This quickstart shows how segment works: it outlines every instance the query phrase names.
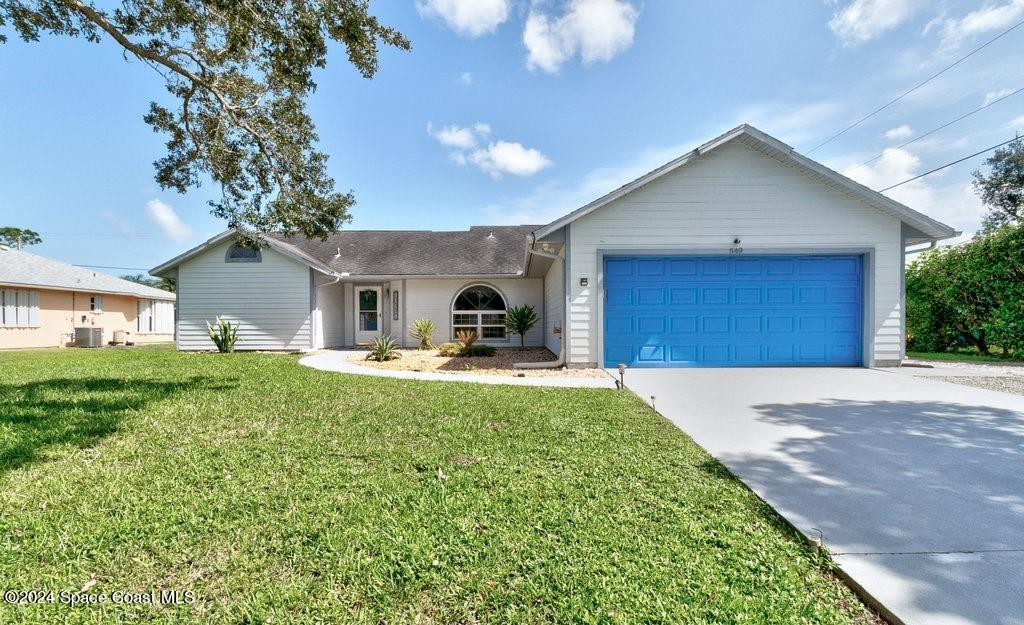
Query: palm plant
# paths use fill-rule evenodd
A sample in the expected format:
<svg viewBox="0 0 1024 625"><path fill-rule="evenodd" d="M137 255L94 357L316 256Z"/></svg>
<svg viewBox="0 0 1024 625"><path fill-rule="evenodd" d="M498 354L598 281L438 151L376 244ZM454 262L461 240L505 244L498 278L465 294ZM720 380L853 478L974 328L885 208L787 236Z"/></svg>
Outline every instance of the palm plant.
<svg viewBox="0 0 1024 625"><path fill-rule="evenodd" d="M475 331L471 330L461 330L456 333L457 338L463 345L466 350L470 349L478 337Z"/></svg>
<svg viewBox="0 0 1024 625"><path fill-rule="evenodd" d="M398 342L390 335L383 335L375 338L366 359L379 362L384 362L401 358L401 354L398 350Z"/></svg>
<svg viewBox="0 0 1024 625"><path fill-rule="evenodd" d="M219 316L215 319L215 325L212 325L207 321L208 334L211 340L215 345L220 353L230 353L234 351L239 325L238 323L233 324Z"/></svg>
<svg viewBox="0 0 1024 625"><path fill-rule="evenodd" d="M433 349L432 340L436 332L436 326L433 320L427 319L417 319L412 322L409 332L410 336L420 341L419 349L424 350Z"/></svg>
<svg viewBox="0 0 1024 625"><path fill-rule="evenodd" d="M514 306L507 309L505 316L505 325L507 332L520 335L521 349L525 349L525 336L536 324L540 320L535 311L534 307L529 305Z"/></svg>

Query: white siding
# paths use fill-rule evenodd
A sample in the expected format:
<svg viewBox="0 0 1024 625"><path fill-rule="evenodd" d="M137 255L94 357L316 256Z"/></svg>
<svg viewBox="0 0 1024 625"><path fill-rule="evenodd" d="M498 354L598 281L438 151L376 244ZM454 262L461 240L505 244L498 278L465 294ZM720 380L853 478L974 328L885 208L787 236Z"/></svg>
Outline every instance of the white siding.
<svg viewBox="0 0 1024 625"><path fill-rule="evenodd" d="M451 325L451 307L456 294L467 286L474 284L487 284L497 289L506 298L506 306L524 305L532 305L543 319L528 333L526 342L527 346L542 346L544 342L543 281L539 279L507 279L485 280L455 279L407 279L403 296L407 298L405 303L407 319L404 344L408 346L416 345L417 341L408 335L408 328L413 320L424 318L432 319L437 327L435 342L439 343L453 340ZM507 342L487 341L497 346L519 346L519 336L510 336Z"/></svg>
<svg viewBox="0 0 1024 625"><path fill-rule="evenodd" d="M325 277L318 279L316 316L318 327L318 347L339 347L344 345L344 320L347 313L344 308L344 286L340 283L335 283L332 278Z"/></svg>
<svg viewBox="0 0 1024 625"><path fill-rule="evenodd" d="M563 280L564 266L563 259L553 261L544 279L544 307L543 314L544 342L548 349L557 355L560 349L561 335L555 333L555 328L561 328L564 322L563 316L565 296Z"/></svg>
<svg viewBox="0 0 1024 625"><path fill-rule="evenodd" d="M570 308L568 360L574 364L601 362L598 288L600 272L598 252L633 251L728 253L733 237L740 237L745 253L872 248L873 270L870 262L865 264L867 275L865 298L873 307L867 313L865 360L869 366L880 361L898 361L902 350L901 305L901 225L899 220L865 204L840 189L826 185L781 162L740 143L720 147L693 162L573 222L569 225ZM589 277L589 287L578 286L580 277Z"/></svg>
<svg viewBox="0 0 1024 625"><path fill-rule="evenodd" d="M198 350L215 349L207 334L206 321L213 322L218 315L240 324L236 350L309 350L311 343L310 287L310 268L271 249L262 249L262 263L226 263L225 254L229 243L225 242L182 263L178 269L178 348L182 350Z"/></svg>

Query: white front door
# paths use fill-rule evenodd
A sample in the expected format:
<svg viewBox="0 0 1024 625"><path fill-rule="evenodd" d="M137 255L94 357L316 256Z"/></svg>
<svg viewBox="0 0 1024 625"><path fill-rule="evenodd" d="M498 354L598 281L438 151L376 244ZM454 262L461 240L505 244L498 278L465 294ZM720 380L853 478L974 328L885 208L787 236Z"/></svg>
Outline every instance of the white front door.
<svg viewBox="0 0 1024 625"><path fill-rule="evenodd" d="M381 334L381 287L356 287L355 308L356 327L355 334L355 343L360 344L370 343Z"/></svg>

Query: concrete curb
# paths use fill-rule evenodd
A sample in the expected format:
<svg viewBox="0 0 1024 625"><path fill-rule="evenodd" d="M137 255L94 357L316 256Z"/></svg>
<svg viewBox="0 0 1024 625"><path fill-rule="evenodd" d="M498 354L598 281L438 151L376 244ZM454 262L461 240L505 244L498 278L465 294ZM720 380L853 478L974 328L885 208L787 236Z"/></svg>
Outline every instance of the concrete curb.
<svg viewBox="0 0 1024 625"><path fill-rule="evenodd" d="M354 355L362 352L352 351L327 351L307 356L299 360L299 364L320 370L357 375L412 380L452 382L467 382L485 384L542 387L581 388L616 388L614 380L610 376L606 378L540 376L528 377L501 376L482 374L446 373L384 370L363 366L349 360Z"/></svg>

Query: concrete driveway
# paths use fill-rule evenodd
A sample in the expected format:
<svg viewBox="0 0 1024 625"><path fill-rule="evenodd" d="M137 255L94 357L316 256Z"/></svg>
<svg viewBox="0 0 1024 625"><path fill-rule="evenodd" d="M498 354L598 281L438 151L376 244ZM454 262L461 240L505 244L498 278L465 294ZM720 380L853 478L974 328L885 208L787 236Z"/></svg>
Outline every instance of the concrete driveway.
<svg viewBox="0 0 1024 625"><path fill-rule="evenodd" d="M983 624L1024 625L1024 397L877 370L859 369L744 369L654 370L630 369L625 384L648 402L653 394L656 409L685 431L805 534L816 537L818 528L842 569L899 620L911 625Z"/></svg>

